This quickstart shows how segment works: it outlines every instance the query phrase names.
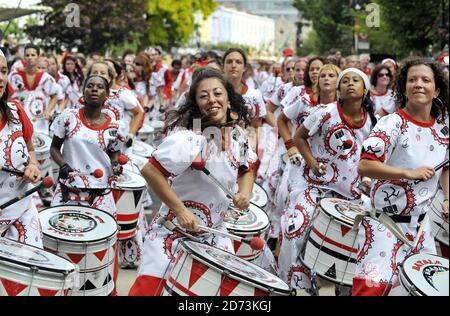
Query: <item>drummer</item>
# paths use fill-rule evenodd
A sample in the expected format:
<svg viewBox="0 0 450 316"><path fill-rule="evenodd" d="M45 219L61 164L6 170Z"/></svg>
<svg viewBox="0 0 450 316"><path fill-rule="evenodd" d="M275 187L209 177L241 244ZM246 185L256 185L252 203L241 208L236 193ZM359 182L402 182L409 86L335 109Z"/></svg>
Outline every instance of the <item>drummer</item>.
<svg viewBox="0 0 450 316"><path fill-rule="evenodd" d="M32 142L33 126L25 111L18 102L7 102L9 95L9 88L7 75L8 71L6 59L0 49L0 153L0 166L21 171L24 171L24 176L20 178L0 170L0 187L2 191L0 195L0 205L22 194L31 188L30 182L37 183L41 174L38 168L38 164ZM6 224L11 226L1 236L12 240L42 248L42 231L39 223L38 212L32 199L31 195L2 210L0 207L0 232Z"/></svg>
<svg viewBox="0 0 450 316"><path fill-rule="evenodd" d="M293 188L292 196L299 196L294 203L290 203L288 211L284 215L287 222L282 224L292 228L291 234L296 236L295 248L300 246L304 242L306 231L312 220L317 201L325 197L333 197L358 201L361 197L361 191L359 187L361 178L357 170L363 140L367 137L376 123L372 101L369 96L370 82L366 75L356 68L348 68L339 74L336 84L338 95L338 101L325 106L310 114L296 132L294 137L293 142L303 158L301 165L303 172L301 178ZM296 277L288 280L293 287L307 289L311 289L310 275L300 262L295 270L300 271ZM352 146L348 149L344 149L344 144L350 141ZM329 163L337 154L338 158ZM343 288L337 286L338 290ZM282 279L288 277L284 275Z"/></svg>
<svg viewBox="0 0 450 316"><path fill-rule="evenodd" d="M109 85L104 76L92 75L86 79L83 89L84 101L84 107L80 109L66 109L53 123L54 136L51 146L51 157L60 167L58 183L52 202L52 206L66 204L89 206L103 210L115 216L116 212L116 206L110 189L111 183L114 179L114 175L122 174L122 168L118 163L118 157L120 153L120 149L123 144L124 136L119 133L119 126L117 122L105 114L101 110L109 93ZM103 170L103 174L99 179L90 173L97 169ZM63 154L60 150L64 144Z"/></svg>
<svg viewBox="0 0 450 316"><path fill-rule="evenodd" d="M420 58L412 58L407 60L397 74L394 90L396 97L396 104L400 105L400 109L395 113L382 118L363 145L363 152L358 170L361 175L373 178L370 196L373 208L390 216L409 240L414 240L423 219L437 191L440 183L444 193L443 211L448 219L449 177L448 165L436 172L433 168L448 158L449 133L448 122L449 88L448 81L436 63ZM386 229L384 225L370 218L366 218L360 227L359 243L360 249L355 276L353 280L353 295L387 295L391 288L398 284L398 264L402 262L407 255L416 252L435 254L436 250L430 222L428 221L413 251ZM413 180L423 180L417 183Z"/></svg>
<svg viewBox="0 0 450 316"><path fill-rule="evenodd" d="M228 209L230 201L219 187L214 184L204 173L191 167L193 160L200 156L206 161L206 168L224 185L234 192L233 202L237 208L248 208L254 179L252 169L253 158L254 154L249 147L245 132L239 127L239 123L249 124L249 120L243 99L224 78L219 71L210 68L200 69L191 87L187 101L178 111L171 112L168 117L169 127L173 130L153 153L151 159L142 170L142 174L163 203L158 214L154 219L144 241L142 261L138 271L138 277L131 289L129 295L158 295L163 291L165 272L170 262L174 260L179 241L184 236L177 232L172 232L156 222L161 216L190 231L198 232L199 224L226 231L223 222L223 212ZM207 234L200 234L200 238L205 241L233 253L233 246L230 240ZM215 138L208 134L215 132Z"/></svg>

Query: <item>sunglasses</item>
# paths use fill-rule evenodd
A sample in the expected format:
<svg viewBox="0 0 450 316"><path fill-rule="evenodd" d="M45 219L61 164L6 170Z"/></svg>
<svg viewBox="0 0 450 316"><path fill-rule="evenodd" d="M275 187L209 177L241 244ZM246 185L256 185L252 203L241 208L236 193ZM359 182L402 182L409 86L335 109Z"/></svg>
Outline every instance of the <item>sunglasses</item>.
<svg viewBox="0 0 450 316"><path fill-rule="evenodd" d="M388 73L380 73L377 75L379 78L384 77L390 77Z"/></svg>
<svg viewBox="0 0 450 316"><path fill-rule="evenodd" d="M293 71L294 69L294 67L289 67L291 68L286 68L286 71Z"/></svg>

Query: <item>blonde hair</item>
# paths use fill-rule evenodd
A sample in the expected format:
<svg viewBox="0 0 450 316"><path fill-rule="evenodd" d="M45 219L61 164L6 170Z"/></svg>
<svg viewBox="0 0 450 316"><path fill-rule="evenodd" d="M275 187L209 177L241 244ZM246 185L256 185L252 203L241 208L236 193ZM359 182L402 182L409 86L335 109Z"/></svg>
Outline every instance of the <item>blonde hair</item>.
<svg viewBox="0 0 450 316"><path fill-rule="evenodd" d="M320 92L320 87L319 83L322 72L327 71L331 71L335 72L338 77L341 72L341 69L335 65L333 64L324 64L320 69L318 75L319 80L317 82L313 87L312 90L315 95L319 96L321 91Z"/></svg>

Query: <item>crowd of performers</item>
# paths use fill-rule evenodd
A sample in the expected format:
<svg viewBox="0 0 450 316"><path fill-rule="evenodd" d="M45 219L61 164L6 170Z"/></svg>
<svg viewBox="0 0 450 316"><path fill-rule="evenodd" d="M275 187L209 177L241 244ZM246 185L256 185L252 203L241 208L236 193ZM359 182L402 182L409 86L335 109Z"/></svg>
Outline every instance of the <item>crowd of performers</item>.
<svg viewBox="0 0 450 316"><path fill-rule="evenodd" d="M282 278L291 288L311 290L311 275L298 258L317 204L323 197L335 197L373 208L390 216L408 238L415 239L424 215L439 189L443 191L442 215L448 219L449 174L447 165L438 171L433 168L448 158L448 53L436 61L415 56L398 62L387 58L371 69L368 55L341 57L340 52L326 57L299 57L285 49L281 65L250 61L241 48L230 48L221 56L211 52L173 59L170 66L163 64L163 52L157 47L139 53L127 52L120 58L64 54L58 57L44 54L37 45L29 44L22 49L0 56L0 166L25 172L21 177L0 171L0 205L30 188L41 176L32 141L33 132L51 136L51 158L60 167L56 187L0 210L0 224L13 223L3 237L42 248L42 234L38 213L39 203L87 205L116 215L116 206L110 188L113 181L124 172L118 160L134 143L144 122L155 119L165 119L165 136L140 171L162 205L151 223L142 224L137 277L128 295L160 295L163 289L165 272L183 235L175 234L159 224L161 216L190 231L207 243L231 252L233 248L230 239L199 231L199 224L224 231L223 213L231 202L240 210L249 207L253 184L257 183L265 189L270 201L265 208L271 222L269 238L259 265ZM357 268L351 288L336 290L347 295L385 295L397 281L398 268L409 248L372 218L367 217L360 223ZM437 252L431 226L423 227L417 251L433 254ZM206 161L206 168L234 194L232 200L203 173L191 165L200 157ZM105 170L101 178L88 174L72 177L74 172L86 172L86 167ZM345 142L352 144L335 159ZM448 257L448 250L443 247L439 252Z"/></svg>

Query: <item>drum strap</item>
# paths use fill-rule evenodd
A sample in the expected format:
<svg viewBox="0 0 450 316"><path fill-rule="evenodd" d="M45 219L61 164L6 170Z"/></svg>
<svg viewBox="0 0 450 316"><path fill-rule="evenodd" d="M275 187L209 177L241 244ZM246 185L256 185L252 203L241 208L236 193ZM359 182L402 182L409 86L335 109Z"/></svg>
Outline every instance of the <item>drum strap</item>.
<svg viewBox="0 0 450 316"><path fill-rule="evenodd" d="M112 190L104 189L96 189L82 188L78 188L68 187L61 183L60 184L61 188L62 202L65 203L70 200L71 201L88 201L90 206L91 205L95 203L94 202L97 197L102 196L109 194ZM84 192L88 192L88 197L84 198L79 196L79 194ZM69 197L70 193L78 195L75 197Z"/></svg>
<svg viewBox="0 0 450 316"><path fill-rule="evenodd" d="M403 232L397 225L392 218L383 212L379 212L374 209L373 209L362 212L355 216L353 228L355 230L357 230L361 221L367 216L372 218L384 225L388 229L400 240L413 249L414 247L413 243L407 239Z"/></svg>

